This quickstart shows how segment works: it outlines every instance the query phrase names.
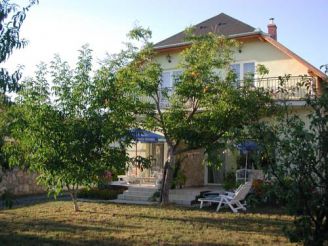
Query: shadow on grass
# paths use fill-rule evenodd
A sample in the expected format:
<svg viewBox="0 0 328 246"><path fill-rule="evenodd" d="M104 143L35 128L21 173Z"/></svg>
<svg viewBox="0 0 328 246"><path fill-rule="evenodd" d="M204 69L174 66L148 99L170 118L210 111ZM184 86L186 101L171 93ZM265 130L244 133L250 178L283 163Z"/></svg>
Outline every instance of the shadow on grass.
<svg viewBox="0 0 328 246"><path fill-rule="evenodd" d="M66 193L60 195L56 198L55 199L53 195L48 196L47 194L31 195L29 195L18 197L13 198L13 207L9 209L33 206L38 204L42 204L50 202L63 201L69 201L71 200L70 196ZM4 207L2 200L0 200L0 212L3 210L8 210L8 208Z"/></svg>
<svg viewBox="0 0 328 246"><path fill-rule="evenodd" d="M74 225L48 220L32 220L34 221L22 222L14 222L0 221L0 245L132 245L133 241L118 239L114 237L115 233L126 229L130 230L136 227L134 226L122 225L118 228L117 226L110 227L107 223L105 227L81 225ZM87 231L91 231L93 237L97 238L97 233L103 233L101 237L100 239L88 238L83 238L83 233ZM70 240L64 239L66 238L70 238ZM109 233L105 235L105 237L104 233Z"/></svg>
<svg viewBox="0 0 328 246"><path fill-rule="evenodd" d="M99 246L112 245L124 246L129 245L133 245L135 242L128 240L121 240L114 238L109 238L97 240L98 239L86 240L82 238L80 239L69 240L53 238L46 238L39 236L35 236L20 234L21 233L9 235L8 234L0 233L0 239L1 245L29 245L33 246L38 245L56 245L61 246L65 245L69 246L82 245L95 245Z"/></svg>
<svg viewBox="0 0 328 246"><path fill-rule="evenodd" d="M143 245L148 246L146 245L172 246L178 244L174 243L170 243L163 241L159 240L156 244L149 242L145 241L141 242L138 242L131 240L126 239L122 240L116 239L118 238L111 237L104 239L96 240L74 239L74 241L68 241L63 239L45 238L37 236L33 236L21 234L14 234L11 236L5 235L7 234L0 233L0 239L1 245L25 245L29 246L29 245L33 246L38 245L56 245L60 246L64 245L70 246L83 245L81 246L88 245L95 245L99 246L112 245L122 246L139 245ZM212 243L197 242L193 243L183 243L177 245L185 246L217 246L217 243ZM218 244L224 246L230 246L234 244Z"/></svg>
<svg viewBox="0 0 328 246"><path fill-rule="evenodd" d="M289 222L282 220L275 219L253 218L237 216L229 218L219 218L197 217L188 218L174 217L155 216L143 215L134 215L122 214L119 216L132 217L138 217L144 219L158 220L160 223L164 221L174 222L186 224L197 224L202 227L214 227L220 230L227 230L239 232L241 231L246 232L250 232L261 233L273 236L283 236L282 228Z"/></svg>
<svg viewBox="0 0 328 246"><path fill-rule="evenodd" d="M273 236L284 236L282 228L292 222L290 221L281 219L256 216L257 214L270 215L287 215L280 209L268 210L268 208L251 210L250 212L245 213L233 214L229 209L224 212L217 212L215 210L201 210L197 208L189 208L170 205L163 207L156 205L144 205L122 204L115 204L118 206L126 207L128 211L131 208L144 208L145 206L160 211L162 210L166 212L169 211L181 212L188 211L195 211L204 212L210 214L222 214L224 218L194 217L189 218L184 216L168 217L162 215L152 216L145 214L140 214L137 209L135 213L109 213L97 211L83 211L85 212L97 214L106 214L119 217L124 217L125 219L136 218L158 220L159 223L164 221L188 223L193 224L198 224L201 226L210 227L214 227L221 230L239 231L260 233ZM254 215L257 217L249 217Z"/></svg>

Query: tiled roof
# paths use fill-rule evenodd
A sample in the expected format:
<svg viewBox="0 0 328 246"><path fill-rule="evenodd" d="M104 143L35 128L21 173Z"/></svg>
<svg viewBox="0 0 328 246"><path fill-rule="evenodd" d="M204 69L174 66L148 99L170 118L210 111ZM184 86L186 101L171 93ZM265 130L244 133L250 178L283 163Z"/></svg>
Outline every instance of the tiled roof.
<svg viewBox="0 0 328 246"><path fill-rule="evenodd" d="M251 26L229 16L223 13L202 22L194 26L195 30L194 29L194 34L199 35L203 35L209 32L213 32L222 35L227 36L236 35L244 33L254 32L255 28ZM168 46L178 44L184 42L185 35L184 30L170 37L155 44L155 48L157 47Z"/></svg>

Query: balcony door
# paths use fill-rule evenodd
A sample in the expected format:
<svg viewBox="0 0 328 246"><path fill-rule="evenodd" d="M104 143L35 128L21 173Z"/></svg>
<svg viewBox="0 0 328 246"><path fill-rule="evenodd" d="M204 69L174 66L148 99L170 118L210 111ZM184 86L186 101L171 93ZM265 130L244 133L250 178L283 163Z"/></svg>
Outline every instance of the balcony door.
<svg viewBox="0 0 328 246"><path fill-rule="evenodd" d="M211 166L206 166L206 170L205 171L206 175L205 179L205 183L209 185L213 184L217 185L218 184L223 184L224 180L225 172L225 164L223 164L219 169L215 167Z"/></svg>

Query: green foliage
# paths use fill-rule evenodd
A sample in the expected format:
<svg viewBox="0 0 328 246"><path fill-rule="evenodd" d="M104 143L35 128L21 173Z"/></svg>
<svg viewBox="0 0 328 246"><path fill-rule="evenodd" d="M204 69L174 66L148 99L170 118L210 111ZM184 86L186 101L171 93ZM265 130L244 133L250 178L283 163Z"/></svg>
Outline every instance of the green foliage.
<svg viewBox="0 0 328 246"><path fill-rule="evenodd" d="M19 49L24 47L28 44L26 40L20 38L20 30L23 23L26 17L27 13L32 6L39 2L36 0L30 0L29 5L25 7L20 9L18 5L10 2L10 0L3 0L0 4L0 64L6 61L15 49ZM11 75L5 68L0 68L0 97L1 103L5 102L7 99L5 94L8 92L15 92L19 89L18 81L21 77L21 72L22 71L18 70Z"/></svg>
<svg viewBox="0 0 328 246"><path fill-rule="evenodd" d="M77 194L77 197L80 198L92 199L107 200L112 200L117 199L117 197L118 195L123 193L126 189L127 188L113 189L109 189L111 188L104 189L92 188L90 189L84 188L80 190L79 190Z"/></svg>
<svg viewBox="0 0 328 246"><path fill-rule="evenodd" d="M263 77L269 74L269 70L262 64L258 64L256 67L256 73L262 77Z"/></svg>
<svg viewBox="0 0 328 246"><path fill-rule="evenodd" d="M274 181L253 180L253 193L247 196L247 205L253 208L268 207L285 207L288 202L288 197L281 194L284 194L284 189L281 188L278 182Z"/></svg>
<svg viewBox="0 0 328 246"><path fill-rule="evenodd" d="M6 190L1 196L0 198L2 201L3 207L5 208L9 208L10 210L13 206L14 202L14 197L12 193Z"/></svg>
<svg viewBox="0 0 328 246"><path fill-rule="evenodd" d="M306 100L308 113L306 121L295 114L286 104L283 108L283 115L279 116L276 121L271 123L265 122L255 130L259 139L261 139L263 148L262 151L267 163L268 174L274 178L281 192L275 192L279 200L285 202L289 212L295 216L294 225L286 229L286 232L292 241L302 242L306 245L323 245L328 239L328 175L328 119L327 115L328 109L328 94L324 93L319 97L309 94ZM289 76L281 77L281 84L282 90L284 90L284 82L289 80ZM284 93L289 93L289 91L281 91Z"/></svg>
<svg viewBox="0 0 328 246"><path fill-rule="evenodd" d="M237 184L236 179L235 172L233 171L226 173L224 178L223 187L226 190L232 190L237 188L238 186L238 182Z"/></svg>
<svg viewBox="0 0 328 246"><path fill-rule="evenodd" d="M71 193L74 201L79 186L89 186L98 182L106 170L115 173L124 171L128 160L127 154L125 150L130 141L128 135L132 119L126 111L120 101L114 99L117 95L115 90L110 90L115 79L114 75L102 68L91 77L92 61L91 49L87 46L83 46L79 53L78 61L75 69L70 69L67 63L58 56L52 61L49 71L45 64L40 64L34 78L29 78L22 83L22 89L19 94L17 106L13 107L13 114L17 120L12 125L12 136L14 141L8 142L6 146L7 153L10 154L10 161L12 165L23 165L40 174L38 181L47 187L56 195L66 186Z"/></svg>
<svg viewBox="0 0 328 246"><path fill-rule="evenodd" d="M31 6L37 3L37 0L31 0L28 6L20 9L19 6L13 3L8 0L0 1L0 65L4 63L8 59L15 49L19 49L24 47L28 44L26 40L20 38L20 30L22 25ZM4 68L0 66L0 167L7 169L9 166L7 154L3 151L3 147L6 140L10 135L9 122L14 120L8 116L8 108L11 104L8 104L9 99L5 93L17 92L19 88L18 82L22 75L20 68L12 74Z"/></svg>
<svg viewBox="0 0 328 246"><path fill-rule="evenodd" d="M151 168L151 165L152 163L150 158L146 158L141 156L138 156L130 158L129 163L138 168L142 171L144 170L142 169L147 169Z"/></svg>
<svg viewBox="0 0 328 246"><path fill-rule="evenodd" d="M145 41L140 49L130 44L127 50L118 55L120 59L116 64L125 64L122 68L117 70L118 84L120 90L125 91L132 109L140 114L138 120L141 128L163 132L169 146L170 160L169 165L174 166L176 155L195 149L204 148L207 153L214 148L222 148L223 143L228 139L238 135L241 130L247 125L257 121L261 117L266 114L268 107L271 103L268 93L259 88L254 88L248 84L238 89L229 72L227 77L217 71L229 71L233 53L238 45L235 41L210 33L203 36L194 36L191 29L186 33L187 39L191 45L181 52L181 61L179 66L182 70L182 74L175 78L174 92L170 93L166 90L161 90L163 82L161 78L162 70L156 59L156 51L148 41L149 37L141 38L144 34L150 33L137 27L130 36ZM167 172L168 178L164 183L167 191L171 185L172 176L171 169ZM163 100L167 100L170 106L164 109L160 106ZM163 192L163 196L167 197L167 192Z"/></svg>
<svg viewBox="0 0 328 246"><path fill-rule="evenodd" d="M177 171L175 178L174 176L172 186L176 188L182 188L185 184L187 180L187 176L186 176L181 168Z"/></svg>
<svg viewBox="0 0 328 246"><path fill-rule="evenodd" d="M160 198L161 195L160 192L161 194L160 190L156 190L158 191L155 191L151 197L150 196L149 201L156 202L158 202Z"/></svg>
<svg viewBox="0 0 328 246"><path fill-rule="evenodd" d="M174 166L173 175L173 181L171 187L171 189L180 188L186 183L187 178L183 171L181 166L182 164L182 162L185 158L178 156L181 157L177 159Z"/></svg>

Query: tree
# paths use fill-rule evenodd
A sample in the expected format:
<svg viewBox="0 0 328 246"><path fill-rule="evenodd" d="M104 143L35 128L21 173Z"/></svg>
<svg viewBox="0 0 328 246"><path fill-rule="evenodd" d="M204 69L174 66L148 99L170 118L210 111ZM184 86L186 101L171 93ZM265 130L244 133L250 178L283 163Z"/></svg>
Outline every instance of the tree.
<svg viewBox="0 0 328 246"><path fill-rule="evenodd" d="M194 149L204 148L206 153L223 146L227 139L234 137L236 133L252 122L256 121L265 114L267 106L271 103L269 96L263 89L253 87L251 81L245 81L244 86L239 88L235 82L236 78L230 69L230 65L233 60L232 55L237 45L235 41L210 33L203 36L193 36L192 30L187 30L187 40L192 44L182 52L180 66L182 73L175 78L175 88L173 92L162 89L162 69L156 60L156 52L149 40L152 32L141 28L137 28L130 33L131 37L142 42L141 48L130 45L127 51L122 52L122 56L127 57L123 67L118 71L117 82L137 108L136 112L140 113L139 122L140 126L151 130L160 131L164 134L169 148L168 153L168 161L165 165L161 195L162 204L168 203L169 191L172 183L173 169L178 155ZM164 109L160 106L163 98L169 101L169 107ZM224 77L222 71L229 71Z"/></svg>
<svg viewBox="0 0 328 246"><path fill-rule="evenodd" d="M57 55L52 62L48 72L46 64L41 64L37 70L35 78L31 78L24 81L22 86L14 113L16 120L12 126L12 141L7 143L6 149L10 156L10 164L26 166L39 174L38 181L56 195L66 188L72 197L75 211L79 210L76 198L78 187L83 186L89 186L98 182L99 178L107 171L117 173L125 169L128 158L125 150L130 141L128 137L131 121L123 106L116 103L115 98L116 94L113 85L114 77L109 69L101 68L91 78L92 61L91 50L85 45L81 50L75 70L70 69L67 63L61 60ZM49 83L48 76L52 79Z"/></svg>
<svg viewBox="0 0 328 246"><path fill-rule="evenodd" d="M19 49L25 47L27 44L27 40L20 38L20 30L23 23L26 17L27 13L32 6L39 2L36 0L30 0L29 5L21 9L19 9L18 5L12 3L8 0L3 0L0 4L0 64L6 61L15 49ZM18 82L21 77L21 72L22 71L18 70L11 74L4 68L0 68L0 94L2 103L7 101L6 95L4 95L8 92L16 92L18 89Z"/></svg>
<svg viewBox="0 0 328 246"><path fill-rule="evenodd" d="M28 44L26 40L20 38L20 29L26 17L27 12L28 12L32 5L33 5L39 2L36 0L31 0L28 6L21 9L15 4L11 3L7 0L5 0L0 2L0 64L2 64L8 59L15 49L19 49L24 47ZM6 113L8 98L5 93L13 92L17 92L19 88L18 82L21 77L21 70L18 70L11 74L4 68L0 66L0 168L8 168L8 162L6 154L2 150L5 141L5 137L9 135L8 123L9 119Z"/></svg>
<svg viewBox="0 0 328 246"><path fill-rule="evenodd" d="M277 117L276 121L268 122L263 122L252 130L257 139L261 144L262 157L266 160L268 170L268 175L272 177L271 181L283 192L276 193L279 199L286 204L291 215L295 216L294 224L286 229L286 233L292 242L301 242L307 245L325 245L328 240L328 140L328 96L326 88L320 97L312 94L308 94L306 100L308 109L310 109L307 119L303 119L292 112L291 108L286 105L282 110L282 114ZM282 83L288 81L289 75L281 79ZM305 80L300 85L310 86Z"/></svg>

